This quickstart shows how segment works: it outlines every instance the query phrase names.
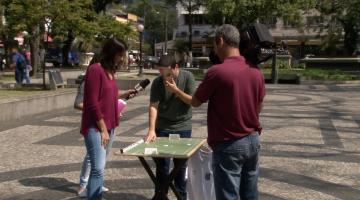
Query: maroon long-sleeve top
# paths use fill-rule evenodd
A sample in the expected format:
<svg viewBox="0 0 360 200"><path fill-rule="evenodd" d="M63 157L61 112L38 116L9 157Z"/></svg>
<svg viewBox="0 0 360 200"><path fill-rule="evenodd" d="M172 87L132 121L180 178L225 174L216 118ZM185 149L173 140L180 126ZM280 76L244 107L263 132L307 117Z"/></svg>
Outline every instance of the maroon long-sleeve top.
<svg viewBox="0 0 360 200"><path fill-rule="evenodd" d="M86 136L89 128L93 127L99 129L97 125L97 121L103 119L105 123L108 130L115 128L119 125L118 114L117 99L118 101L118 88L115 79L111 80L104 69L102 68L100 63L96 63L88 67L85 78L84 96L81 129L80 131L82 135Z"/></svg>

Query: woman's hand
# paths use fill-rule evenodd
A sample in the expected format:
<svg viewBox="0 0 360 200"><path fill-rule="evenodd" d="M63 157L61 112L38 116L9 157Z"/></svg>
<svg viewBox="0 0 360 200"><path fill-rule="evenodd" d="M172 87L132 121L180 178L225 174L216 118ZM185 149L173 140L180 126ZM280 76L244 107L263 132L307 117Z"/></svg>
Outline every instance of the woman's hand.
<svg viewBox="0 0 360 200"><path fill-rule="evenodd" d="M133 89L129 89L131 90L127 90L122 92L119 91L119 98L124 99L130 99L136 96L137 92L137 91Z"/></svg>
<svg viewBox="0 0 360 200"><path fill-rule="evenodd" d="M127 97L125 98L130 99L136 96L137 92L136 90L132 89L128 90L126 93Z"/></svg>
<svg viewBox="0 0 360 200"><path fill-rule="evenodd" d="M102 146L106 149L109 141L109 134L107 130L104 131L100 133L101 135L101 142Z"/></svg>

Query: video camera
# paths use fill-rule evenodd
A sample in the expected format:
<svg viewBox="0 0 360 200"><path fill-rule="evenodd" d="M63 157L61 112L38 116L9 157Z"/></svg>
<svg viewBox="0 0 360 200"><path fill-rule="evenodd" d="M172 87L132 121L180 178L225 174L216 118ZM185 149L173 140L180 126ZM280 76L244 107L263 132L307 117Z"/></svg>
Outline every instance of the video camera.
<svg viewBox="0 0 360 200"><path fill-rule="evenodd" d="M242 56L244 56L247 61L254 65L257 65L268 60L273 57L274 53L273 48L275 41L273 37L271 36L270 32L266 26L260 23L256 23L247 27L240 32L240 40L239 49ZM219 64L221 63L214 51L210 51L209 58L212 64Z"/></svg>
<svg viewBox="0 0 360 200"><path fill-rule="evenodd" d="M268 28L264 24L256 23L247 27L245 30L240 32L240 43L239 48L241 53L245 58L249 62L255 65L262 63L273 57L274 53L273 48L275 41L270 32Z"/></svg>

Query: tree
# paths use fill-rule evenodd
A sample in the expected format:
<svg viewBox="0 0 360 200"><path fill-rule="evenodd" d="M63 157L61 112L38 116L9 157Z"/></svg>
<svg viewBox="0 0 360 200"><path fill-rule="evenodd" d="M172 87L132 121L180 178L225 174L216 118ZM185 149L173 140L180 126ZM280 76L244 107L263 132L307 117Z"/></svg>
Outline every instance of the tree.
<svg viewBox="0 0 360 200"><path fill-rule="evenodd" d="M63 56L63 64L68 66L68 56L72 43L76 37L80 37L85 39L87 44L92 44L97 30L97 14L94 10L92 0L80 0L76 1L68 0L55 0L57 1L52 1L49 12L50 12L51 18L52 27L51 34L61 39L63 42L62 52Z"/></svg>
<svg viewBox="0 0 360 200"><path fill-rule="evenodd" d="M199 10L202 5L207 1L204 0L177 0L181 5L188 13L188 20L189 24L188 25L189 31L188 50L189 48L190 57L192 57L192 27L193 23L192 16L194 12Z"/></svg>
<svg viewBox="0 0 360 200"><path fill-rule="evenodd" d="M207 0L206 5L209 17L213 22L215 24L219 23L219 17L223 15L221 22L222 24L226 23L235 25L240 31L244 30L247 26L255 22L260 19L272 18L273 17L278 18L280 17L290 22L295 23L299 25L302 23L302 14L316 7L316 0L274 0L270 1L266 0L258 0L254 1L250 0ZM273 83L277 83L277 82L276 52L273 58L272 71L271 75Z"/></svg>
<svg viewBox="0 0 360 200"><path fill-rule="evenodd" d="M101 12L105 13L106 9L106 7L107 5L115 2L115 0L93 0L93 7L96 13L100 13Z"/></svg>
<svg viewBox="0 0 360 200"><path fill-rule="evenodd" d="M240 29L252 23L256 22L256 20L261 18L280 17L284 18L290 21L295 23L300 24L302 19L301 16L303 13L316 7L316 0L274 0L270 1L266 0L259 0L255 1L247 0L206 0L206 6L210 20L215 24L224 23L232 24L236 26Z"/></svg>
<svg viewBox="0 0 360 200"><path fill-rule="evenodd" d="M7 6L5 18L6 18L8 33L7 37L11 38L18 33L22 31L27 31L29 34L29 40L31 52L31 62L33 66L33 71L35 75L40 64L38 54L39 56L39 48L43 32L42 28L44 24L44 19L49 15L47 7L48 7L48 0L29 0L25 1L19 0L6 0L5 4Z"/></svg>
<svg viewBox="0 0 360 200"><path fill-rule="evenodd" d="M97 20L97 24L98 24L96 32L98 36L98 40L101 41L102 39L106 39L111 37L113 36L122 40L126 41L130 39L134 39L135 33L133 29L130 25L131 24L125 24L117 22L112 16L101 14L99 14Z"/></svg>
<svg viewBox="0 0 360 200"><path fill-rule="evenodd" d="M329 35L325 38L327 42L327 46L334 49L334 45L343 39L344 48L345 54L350 55L354 52L360 43L360 0L345 0L341 1L333 0L324 0L319 2L318 8L326 21L324 29Z"/></svg>
<svg viewBox="0 0 360 200"><path fill-rule="evenodd" d="M0 35L3 35L4 34L5 26L4 19L5 21L4 15L5 17L5 4L4 6L1 2L0 4Z"/></svg>
<svg viewBox="0 0 360 200"><path fill-rule="evenodd" d="M161 41L165 41L165 26L167 26L167 30L172 30L176 27L177 21L175 8L169 5L164 1L155 1L143 0L128 7L128 12L136 14L136 15L144 17L145 21L145 40L150 42L152 48L154 48L155 43ZM168 37L172 35L172 31L168 31ZM167 17L167 23L165 22ZM154 54L155 49L153 49Z"/></svg>
<svg viewBox="0 0 360 200"><path fill-rule="evenodd" d="M3 43L5 52L5 58L9 57L7 55L7 49L5 43L5 39L7 38L6 35L7 35L6 31L7 27L6 29L5 18L5 9L6 7L4 3L6 2L1 2L0 5L0 41ZM3 61L1 60L0 60L1 63Z"/></svg>
<svg viewBox="0 0 360 200"><path fill-rule="evenodd" d="M39 59L39 48L45 31L45 20L49 21L51 25L51 30L49 34L54 38L59 38L63 43L63 53L64 63L66 64L67 60L67 56L73 41L76 37L80 37L84 39L86 43L91 44L95 42L95 36L99 36L97 41L101 41L102 38L107 38L113 35L127 37L133 33L130 27L116 22L114 18L96 13L93 0L29 0L25 1L21 0L2 0L0 5L5 6L6 28L7 38L12 38L18 33L26 30L29 34L29 40L31 51L31 59L35 74L40 64Z"/></svg>

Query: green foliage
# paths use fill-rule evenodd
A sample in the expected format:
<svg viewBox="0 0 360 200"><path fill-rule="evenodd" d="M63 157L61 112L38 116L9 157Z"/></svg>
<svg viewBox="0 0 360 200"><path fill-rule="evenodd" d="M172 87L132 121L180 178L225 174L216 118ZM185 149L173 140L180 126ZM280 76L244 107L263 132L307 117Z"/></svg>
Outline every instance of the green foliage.
<svg viewBox="0 0 360 200"><path fill-rule="evenodd" d="M83 0L73 1L69 2L69 0L57 0L52 2L49 8L51 19L52 24L51 27L51 31L53 35L61 35L67 37L69 31L71 30L73 35L80 36L85 38L89 38L93 37L96 32L97 20L97 15L94 11L92 5L92 0Z"/></svg>
<svg viewBox="0 0 360 200"><path fill-rule="evenodd" d="M104 12L106 8L106 6L107 4L115 2L115 0L92 0L94 11L97 13Z"/></svg>
<svg viewBox="0 0 360 200"><path fill-rule="evenodd" d="M2 7L6 8L6 17L8 32L13 34L11 37L15 36L15 34L25 30L29 32L29 37L39 37L45 32L44 27L45 19L50 19L51 23L50 34L51 36L65 40L70 34L74 37L79 37L83 39L87 45L90 45L96 41L94 36L98 36L98 40L112 36L116 36L125 40L134 36L134 32L129 25L120 23L110 16L102 14L98 14L94 11L102 6L105 1L107 3L111 1L79 0L75 1L69 0L29 0L25 1L21 0L3 0L0 5L0 12L2 11ZM40 31L36 32L32 30L37 26L40 27Z"/></svg>
<svg viewBox="0 0 360 200"><path fill-rule="evenodd" d="M134 31L131 27L130 24L123 24L118 22L111 16L100 14L99 16L98 14L97 24L98 24L96 32L99 38L109 38L113 36L123 40L134 39L136 35Z"/></svg>
<svg viewBox="0 0 360 200"><path fill-rule="evenodd" d="M174 7L169 5L163 0L155 1L146 0L142 0L138 2L133 4L128 7L128 12L135 14L141 17L145 17L145 29L144 29L148 36L147 40L150 41L157 41L157 42L165 40L165 20L167 16L168 37L172 36L172 30L177 26L177 20L176 11Z"/></svg>
<svg viewBox="0 0 360 200"><path fill-rule="evenodd" d="M3 2L6 10L5 17L6 17L7 27L8 33L10 37L14 36L18 33L25 30L29 32L30 36L35 36L40 34L39 32L33 31L34 27L39 26L44 20L46 16L50 16L47 8L48 2L45 0L30 0L26 1L18 0L8 0Z"/></svg>
<svg viewBox="0 0 360 200"><path fill-rule="evenodd" d="M312 79L314 80L335 81L359 80L360 80L360 75L353 74L347 73L343 71L335 69L320 69L312 68L310 69L299 70L287 69L280 69L279 71L279 75L295 75L297 74L303 77L307 77ZM262 69L263 73L267 75L271 73L271 69Z"/></svg>
<svg viewBox="0 0 360 200"><path fill-rule="evenodd" d="M338 1L328 0L319 1L318 9L320 10L327 23L323 29L329 33L325 39L328 45L324 45L324 49L332 50L336 49L336 44L343 40L344 48L347 52L344 52L350 55L355 51L357 45L360 45L360 0L346 0Z"/></svg>
<svg viewBox="0 0 360 200"><path fill-rule="evenodd" d="M175 42L174 47L176 52L183 53L187 52L189 50L188 48L188 44L185 40L181 39L177 39Z"/></svg>
<svg viewBox="0 0 360 200"><path fill-rule="evenodd" d="M273 0L271 1L265 0L209 0L205 4L208 10L209 17L214 23L219 24L219 17L224 17L225 23L235 24L239 29L249 24L254 23L257 19L264 18L277 17L281 17L289 21L299 25L301 24L301 17L302 13L316 7L316 0L294 0L290 1L286 0Z"/></svg>
<svg viewBox="0 0 360 200"><path fill-rule="evenodd" d="M1 3L0 4L0 35L3 35L5 32L5 25L3 24L3 20L6 20L3 18L5 10L5 6Z"/></svg>

